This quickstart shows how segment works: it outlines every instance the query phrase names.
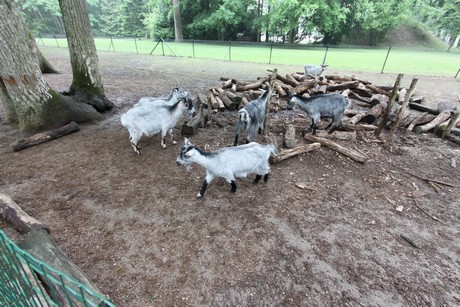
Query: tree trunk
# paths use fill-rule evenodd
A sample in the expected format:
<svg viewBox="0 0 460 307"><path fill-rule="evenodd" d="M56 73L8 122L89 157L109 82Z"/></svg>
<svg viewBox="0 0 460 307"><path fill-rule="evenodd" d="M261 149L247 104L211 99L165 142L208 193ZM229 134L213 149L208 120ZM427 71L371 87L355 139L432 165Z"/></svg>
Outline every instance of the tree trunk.
<svg viewBox="0 0 460 307"><path fill-rule="evenodd" d="M0 40L2 44L0 51L0 94L7 113L7 122L18 122L20 132L24 135L58 127L68 123L73 120L79 123L100 119L100 115L90 106L72 101L51 89L42 76L39 65L29 47L30 39L19 9L15 1L7 0L0 0Z"/></svg>
<svg viewBox="0 0 460 307"><path fill-rule="evenodd" d="M98 67L98 60L94 40L91 31L86 1L82 0L59 0L63 20L67 38L73 75L73 79L69 92L75 100L87 103L93 106L99 112L110 110L113 106L112 102L105 97L102 80Z"/></svg>
<svg viewBox="0 0 460 307"><path fill-rule="evenodd" d="M176 42L182 42L183 40L182 21L181 17L180 4L180 0L173 0L174 21L175 39Z"/></svg>

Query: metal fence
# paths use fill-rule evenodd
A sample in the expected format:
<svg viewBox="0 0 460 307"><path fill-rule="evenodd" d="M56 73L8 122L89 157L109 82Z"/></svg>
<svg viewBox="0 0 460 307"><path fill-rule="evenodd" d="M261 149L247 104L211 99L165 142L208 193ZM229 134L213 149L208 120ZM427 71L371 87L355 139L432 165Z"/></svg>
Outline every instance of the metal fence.
<svg viewBox="0 0 460 307"><path fill-rule="evenodd" d="M22 250L0 230L0 306L106 306L110 307L115 305L105 298L93 292L83 285L72 279L66 275L52 268L45 263L38 260L28 253Z"/></svg>
<svg viewBox="0 0 460 307"><path fill-rule="evenodd" d="M97 51L114 52L122 52L165 56L210 59L232 61L288 65L293 65L303 67L304 64L326 64L337 69L377 72L404 73L451 76L457 77L460 70L460 49L456 49L449 53L440 50L427 48L377 47L335 46L326 46L315 44L262 43L243 41L224 41L186 40L179 42L161 39L129 38L118 38L96 37L95 42ZM37 34L36 39L38 45L60 47L67 47L67 41L65 35L54 35L45 37Z"/></svg>

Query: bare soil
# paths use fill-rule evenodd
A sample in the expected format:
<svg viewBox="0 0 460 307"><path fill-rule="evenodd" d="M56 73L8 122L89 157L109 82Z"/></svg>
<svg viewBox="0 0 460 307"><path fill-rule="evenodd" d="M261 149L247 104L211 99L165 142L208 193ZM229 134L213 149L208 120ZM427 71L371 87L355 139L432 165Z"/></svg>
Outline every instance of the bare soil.
<svg viewBox="0 0 460 307"><path fill-rule="evenodd" d="M360 306L459 306L460 300L460 146L430 134L397 133L391 150L384 149L369 133L360 133L356 141L338 142L346 147L360 151L370 158L365 164L359 164L325 147L274 165L268 183L251 184L252 177L239 180L237 193L230 193L230 186L222 178L211 183L203 200L196 198L206 171L195 165L190 171L175 164L182 142L162 150L159 135L141 141L143 155L136 155L128 142L128 132L120 125L119 116L141 97L167 95L176 84L185 87L195 96L220 83L219 78L224 75L248 81L268 74L267 69L278 68L280 74L301 71L301 67L99 52L100 65L107 96L118 106L99 123L82 125L79 132L18 152L13 152L10 145L21 138L15 127L0 124L0 191L8 194L32 216L50 227L52 236L66 255L86 273L93 282L119 306ZM191 138L192 142L202 148L214 149L233 144L235 113L227 111L216 115L223 126L210 125ZM433 105L443 101L455 103L460 92L459 79L420 75L416 95L423 96ZM71 71L67 49L43 48L44 53L61 74L45 76L51 86L58 90L67 90L71 81ZM377 85L392 85L397 75L336 71L329 67L328 74L353 75ZM22 237L1 220L0 227L16 242ZM412 174L452 184L432 186ZM405 75L402 86L408 87L413 76ZM410 245L401 235L411 239L417 247ZM260 137L258 142L267 143L267 139ZM305 129L310 120L305 118Z"/></svg>

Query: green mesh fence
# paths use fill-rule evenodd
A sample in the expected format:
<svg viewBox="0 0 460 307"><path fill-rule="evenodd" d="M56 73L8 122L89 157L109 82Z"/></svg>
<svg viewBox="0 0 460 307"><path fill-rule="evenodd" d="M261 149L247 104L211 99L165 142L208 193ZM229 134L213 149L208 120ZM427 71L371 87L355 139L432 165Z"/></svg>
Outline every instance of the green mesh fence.
<svg viewBox="0 0 460 307"><path fill-rule="evenodd" d="M42 261L38 260L28 253L22 250L0 230L0 306L115 306L112 302L92 291L83 285L64 274L52 268Z"/></svg>

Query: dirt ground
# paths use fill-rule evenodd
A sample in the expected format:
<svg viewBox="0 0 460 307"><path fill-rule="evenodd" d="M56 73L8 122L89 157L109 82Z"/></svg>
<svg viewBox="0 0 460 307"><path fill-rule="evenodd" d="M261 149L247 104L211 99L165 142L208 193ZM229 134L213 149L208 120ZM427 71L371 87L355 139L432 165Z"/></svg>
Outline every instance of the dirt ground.
<svg viewBox="0 0 460 307"><path fill-rule="evenodd" d="M129 144L127 131L120 123L119 116L141 97L167 95L175 85L182 85L195 96L220 83L221 75L249 81L268 74L267 69L278 68L280 74L301 71L301 67L99 52L100 66L107 96L118 106L99 123L82 125L79 132L18 152L12 152L11 145L20 138L16 128L0 124L0 191L9 195L32 216L50 227L52 236L68 257L84 271L95 284L119 306L456 306L460 305L460 147L430 134L397 133L391 150L386 150L368 133L360 133L356 141L338 142L370 157L365 164L360 164L325 147L274 165L268 183L251 184L252 177L237 181L238 191L230 194L230 187L222 178L211 183L203 199L195 199L206 171L195 165L190 171L175 164L182 142L179 130L180 144L161 149L159 135L141 141L143 156L136 155ZM455 102L460 94L460 80L446 77L419 76L416 94L434 105L442 101ZM197 147L213 149L232 144L235 112L225 112L218 115L224 127L209 126L190 139ZM61 74L45 76L51 86L58 90L67 90L71 81L71 71L67 49L43 48L44 53ZM329 67L328 74L353 75L377 85L392 85L397 75L337 71ZM439 185L436 189L410 173L455 185ZM16 242L21 236L1 220L0 227ZM413 76L405 75L401 85L408 87ZM400 236L409 237L417 247L411 245ZM267 143L266 139L259 137L258 142Z"/></svg>

